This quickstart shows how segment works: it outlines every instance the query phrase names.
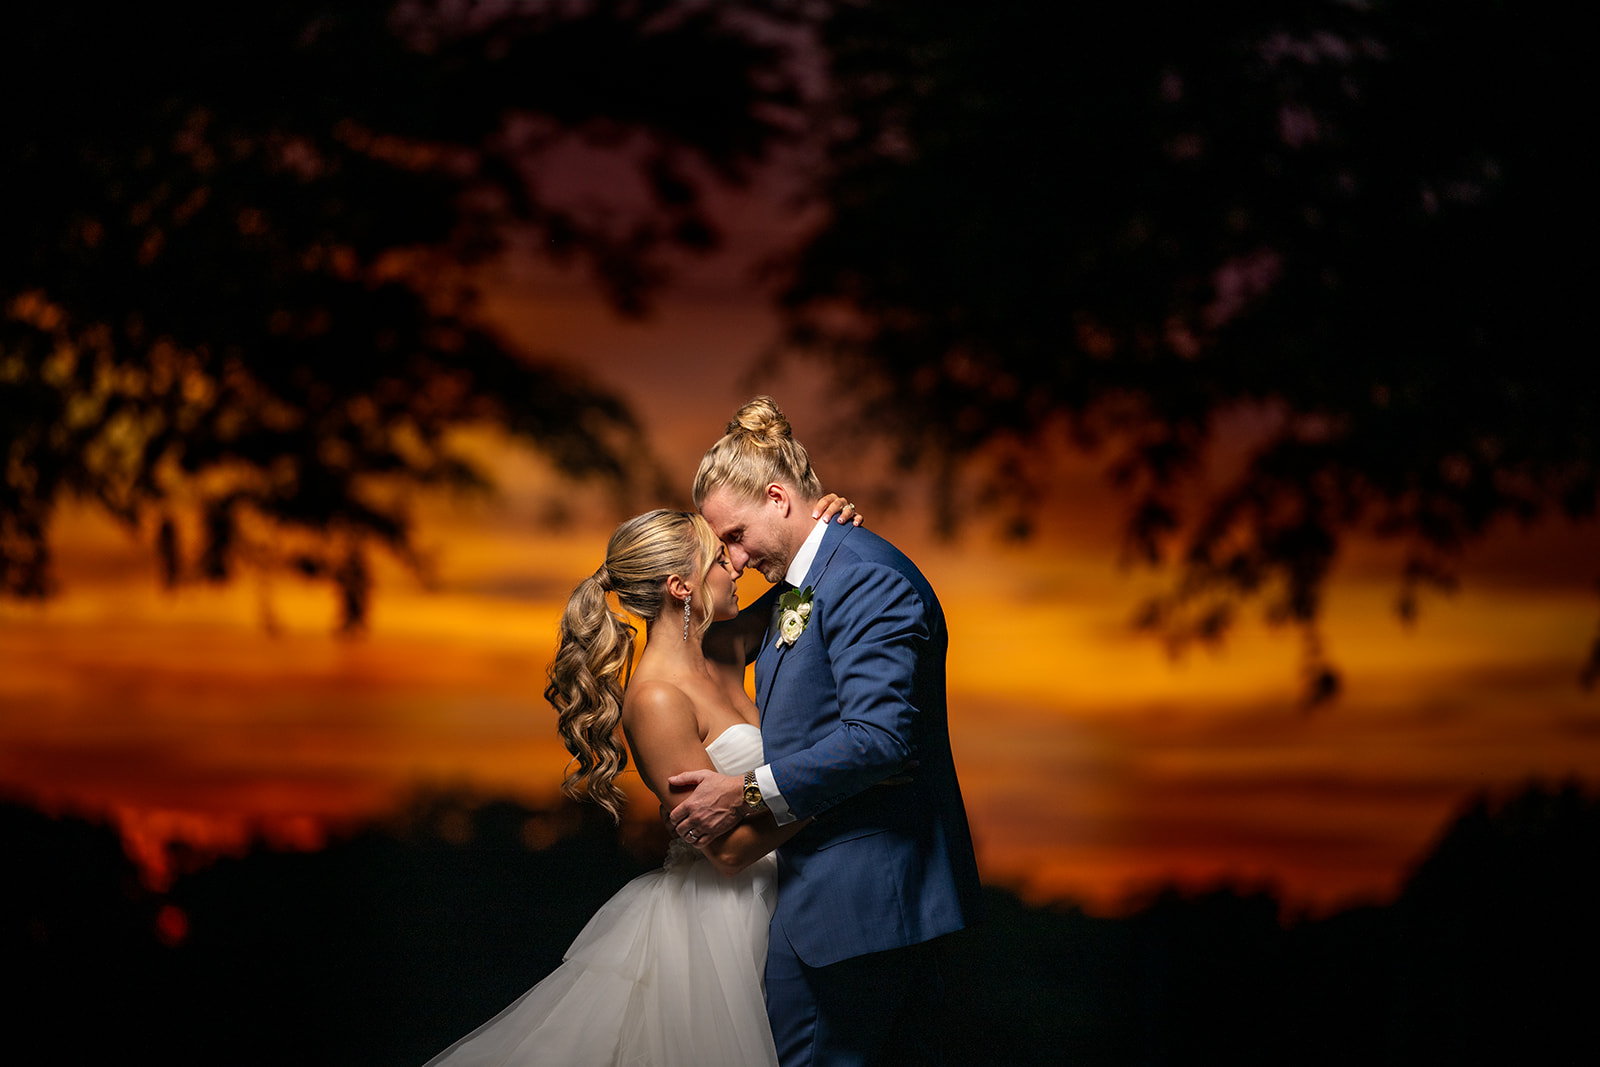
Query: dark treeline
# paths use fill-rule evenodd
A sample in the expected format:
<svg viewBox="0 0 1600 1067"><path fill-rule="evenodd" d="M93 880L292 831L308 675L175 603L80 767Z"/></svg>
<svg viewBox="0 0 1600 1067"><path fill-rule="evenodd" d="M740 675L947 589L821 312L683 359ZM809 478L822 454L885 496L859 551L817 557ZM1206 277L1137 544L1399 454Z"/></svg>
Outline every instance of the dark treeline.
<svg viewBox="0 0 1600 1067"><path fill-rule="evenodd" d="M284 853L261 847L244 857L191 866L163 896L143 887L114 830L82 820L48 818L18 803L0 807L10 862L0 895L0 945L10 1039L19 1063L144 1060L173 1064L415 1066L502 1007L550 969L590 913L625 879L647 868L659 842L626 843L609 823L573 808L534 812L515 804L436 797L318 853ZM1268 892L1224 888L1201 894L1160 893L1123 918L1095 918L1069 906L1031 908L1003 889L990 890L991 922L954 946L952 1064L1341 1064L1579 1063L1600 942L1593 902L1600 887L1600 798L1577 787L1530 787L1506 801L1477 800L1455 819L1391 905L1356 908L1322 919L1284 920L1281 903Z"/></svg>

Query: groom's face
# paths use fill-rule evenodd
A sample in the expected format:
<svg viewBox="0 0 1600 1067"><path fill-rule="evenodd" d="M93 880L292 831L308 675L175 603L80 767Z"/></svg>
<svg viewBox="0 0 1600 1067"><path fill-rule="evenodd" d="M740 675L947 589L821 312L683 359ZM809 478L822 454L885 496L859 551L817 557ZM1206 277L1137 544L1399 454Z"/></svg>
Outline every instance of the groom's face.
<svg viewBox="0 0 1600 1067"><path fill-rule="evenodd" d="M751 501L737 498L720 487L707 495L700 508L702 515L725 545L736 573L741 573L747 567L753 567L774 585L785 578L791 557L782 523L783 510L779 502L766 498Z"/></svg>

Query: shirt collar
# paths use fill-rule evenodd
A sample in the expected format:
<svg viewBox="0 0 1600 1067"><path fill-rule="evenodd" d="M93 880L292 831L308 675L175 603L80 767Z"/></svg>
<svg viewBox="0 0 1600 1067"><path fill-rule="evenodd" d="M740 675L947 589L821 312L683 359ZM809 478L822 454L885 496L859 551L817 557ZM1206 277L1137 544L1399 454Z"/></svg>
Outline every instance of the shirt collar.
<svg viewBox="0 0 1600 1067"><path fill-rule="evenodd" d="M823 519L819 519L803 543L789 566L785 576L786 580L796 588L800 588L820 548L823 537L826 532L828 523Z"/></svg>

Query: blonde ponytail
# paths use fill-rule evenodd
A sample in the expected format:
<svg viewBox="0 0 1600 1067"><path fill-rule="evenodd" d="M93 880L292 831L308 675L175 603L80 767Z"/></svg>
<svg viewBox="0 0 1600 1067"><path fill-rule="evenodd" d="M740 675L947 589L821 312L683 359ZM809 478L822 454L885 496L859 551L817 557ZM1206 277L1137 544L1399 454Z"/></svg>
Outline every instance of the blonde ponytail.
<svg viewBox="0 0 1600 1067"><path fill-rule="evenodd" d="M619 730L623 693L631 671L637 629L611 608L606 595L614 592L621 608L650 625L660 614L668 575L697 576L702 582L721 552L721 543L699 514L661 509L630 519L617 528L608 544L605 564L575 588L562 615L557 653L549 669L545 697L557 711L559 732L574 761L563 782L563 791L572 798L593 800L619 821L626 796L615 780L627 768L628 754ZM703 633L714 615L707 597L704 618L696 620L696 631Z"/></svg>
<svg viewBox="0 0 1600 1067"><path fill-rule="evenodd" d="M563 782L563 792L576 799L591 799L619 820L625 796L614 780L627 766L627 751L617 734L626 675L631 666L636 630L610 610L602 584L594 575L582 581L570 597L560 623L560 637L556 656L549 669L549 681L544 696L558 711L558 729L569 752L576 758Z"/></svg>

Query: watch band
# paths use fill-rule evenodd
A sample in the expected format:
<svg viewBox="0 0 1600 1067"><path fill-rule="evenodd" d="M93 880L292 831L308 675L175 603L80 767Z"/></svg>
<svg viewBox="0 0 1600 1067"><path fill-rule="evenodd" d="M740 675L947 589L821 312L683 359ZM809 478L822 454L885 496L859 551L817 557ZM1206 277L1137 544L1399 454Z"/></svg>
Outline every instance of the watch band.
<svg viewBox="0 0 1600 1067"><path fill-rule="evenodd" d="M761 792L754 770L746 772L744 779L744 796L745 804L753 811L764 810L767 806Z"/></svg>

